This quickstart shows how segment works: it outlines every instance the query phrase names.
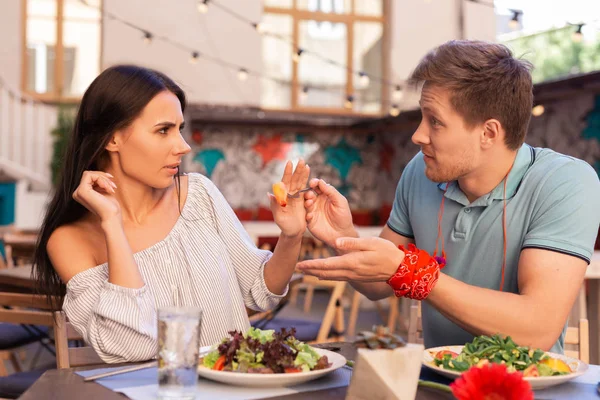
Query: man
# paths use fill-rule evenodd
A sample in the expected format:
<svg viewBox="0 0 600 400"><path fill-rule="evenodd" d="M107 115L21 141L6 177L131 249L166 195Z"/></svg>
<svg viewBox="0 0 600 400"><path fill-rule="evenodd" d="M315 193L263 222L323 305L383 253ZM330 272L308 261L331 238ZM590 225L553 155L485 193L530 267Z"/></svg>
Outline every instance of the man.
<svg viewBox="0 0 600 400"><path fill-rule="evenodd" d="M524 143L532 108L532 83L529 63L514 58L506 46L476 41L450 41L427 54L412 74L411 81L422 85L420 104L423 118L411 140L422 149L405 168L398 185L391 215L379 238L356 239L347 200L322 180L312 180L310 184L322 193L318 196L310 192L305 197L308 225L312 234L338 250L338 257L300 262L298 268L322 279L349 280L355 288L374 301L395 294L423 300L423 332L426 347L461 344L471 341L475 335L508 334L519 344L562 353L566 320L583 282L586 268L590 261L600 221L600 185L597 174L586 162L545 149L533 148ZM413 242L429 260L433 273L412 283L421 285L422 292L402 290L391 280L409 265L405 253L416 259L416 252L406 248Z"/></svg>

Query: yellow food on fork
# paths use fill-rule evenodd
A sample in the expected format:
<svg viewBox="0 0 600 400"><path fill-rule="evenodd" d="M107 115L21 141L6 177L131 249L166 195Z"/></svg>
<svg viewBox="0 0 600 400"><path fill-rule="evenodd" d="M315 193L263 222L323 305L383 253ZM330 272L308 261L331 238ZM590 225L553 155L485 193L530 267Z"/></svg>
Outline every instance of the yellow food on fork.
<svg viewBox="0 0 600 400"><path fill-rule="evenodd" d="M272 187L273 193L278 203L284 208L287 204L287 198L288 192L286 187L284 183L282 182L278 182L272 185Z"/></svg>

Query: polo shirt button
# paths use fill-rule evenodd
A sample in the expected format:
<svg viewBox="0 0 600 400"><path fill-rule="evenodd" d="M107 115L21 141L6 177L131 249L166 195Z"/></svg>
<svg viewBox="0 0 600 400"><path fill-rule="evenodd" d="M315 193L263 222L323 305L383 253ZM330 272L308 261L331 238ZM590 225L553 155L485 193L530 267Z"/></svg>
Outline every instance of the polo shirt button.
<svg viewBox="0 0 600 400"><path fill-rule="evenodd" d="M471 211L471 209L469 208L464 208L464 212L466 213L470 213Z"/></svg>

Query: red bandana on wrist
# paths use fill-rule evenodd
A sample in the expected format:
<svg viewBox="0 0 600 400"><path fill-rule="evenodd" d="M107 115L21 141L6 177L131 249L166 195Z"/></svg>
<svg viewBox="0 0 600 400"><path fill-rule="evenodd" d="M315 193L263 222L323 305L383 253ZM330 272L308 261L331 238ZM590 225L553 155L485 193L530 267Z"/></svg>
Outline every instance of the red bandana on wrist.
<svg viewBox="0 0 600 400"><path fill-rule="evenodd" d="M425 251L419 249L413 244L409 244L406 250L401 244L398 248L406 254L397 271L387 282L394 290L396 297L405 297L418 300L422 300L426 298L436 284L439 277L439 270L445 266L445 262L441 263Z"/></svg>

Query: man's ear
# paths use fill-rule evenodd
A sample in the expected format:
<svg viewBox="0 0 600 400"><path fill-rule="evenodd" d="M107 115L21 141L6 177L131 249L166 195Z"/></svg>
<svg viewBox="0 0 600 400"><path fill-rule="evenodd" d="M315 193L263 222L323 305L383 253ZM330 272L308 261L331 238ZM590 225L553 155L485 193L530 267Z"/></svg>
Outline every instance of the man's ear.
<svg viewBox="0 0 600 400"><path fill-rule="evenodd" d="M503 130L501 125L499 121L495 119L489 119L484 123L483 127L483 131L481 137L482 145L485 149L491 147L500 140L503 140Z"/></svg>

